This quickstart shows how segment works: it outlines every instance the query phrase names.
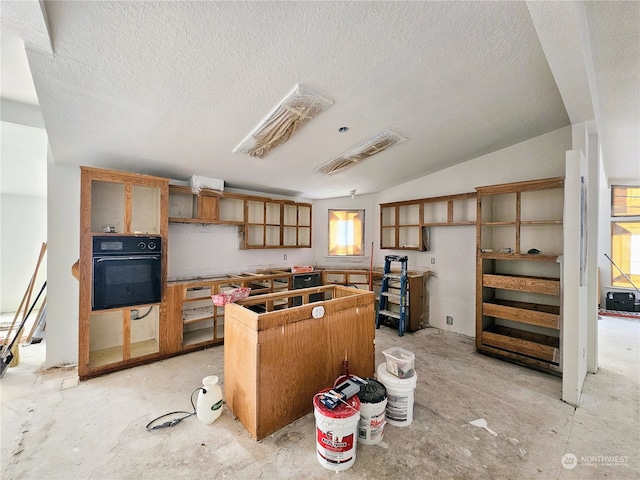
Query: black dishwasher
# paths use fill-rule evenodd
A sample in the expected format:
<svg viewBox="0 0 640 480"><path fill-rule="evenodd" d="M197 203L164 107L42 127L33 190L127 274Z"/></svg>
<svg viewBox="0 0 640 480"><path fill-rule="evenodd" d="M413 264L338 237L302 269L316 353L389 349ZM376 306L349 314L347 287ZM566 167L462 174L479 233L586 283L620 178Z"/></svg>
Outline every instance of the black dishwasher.
<svg viewBox="0 0 640 480"><path fill-rule="evenodd" d="M305 273L303 274L296 274L292 275L292 289L300 289L321 286L321 278L320 273ZM317 302L323 300L323 293L314 293L309 296L309 302ZM298 306L302 305L302 297L292 297L293 306Z"/></svg>

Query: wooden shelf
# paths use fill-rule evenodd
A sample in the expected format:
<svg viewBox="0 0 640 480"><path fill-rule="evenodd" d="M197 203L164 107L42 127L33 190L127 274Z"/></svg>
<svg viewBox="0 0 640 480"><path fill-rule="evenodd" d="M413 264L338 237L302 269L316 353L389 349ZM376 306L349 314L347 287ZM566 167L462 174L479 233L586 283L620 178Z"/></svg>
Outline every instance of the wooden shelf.
<svg viewBox="0 0 640 480"><path fill-rule="evenodd" d="M559 361L559 338L530 332L513 328L496 325L489 330L482 332L482 340L483 344L551 363L558 365Z"/></svg>
<svg viewBox="0 0 640 480"><path fill-rule="evenodd" d="M476 192L434 197L380 204L380 249L411 250L425 251L429 249L428 240L428 228L432 227L455 226L468 226L475 225L476 199Z"/></svg>
<svg viewBox="0 0 640 480"><path fill-rule="evenodd" d="M535 368L555 372L561 371L560 331L562 326L561 309L560 257L562 244L563 179L554 178L478 188L476 304L476 344L478 351ZM534 247L544 253L532 254L525 252ZM506 248L513 249L510 253L499 251Z"/></svg>

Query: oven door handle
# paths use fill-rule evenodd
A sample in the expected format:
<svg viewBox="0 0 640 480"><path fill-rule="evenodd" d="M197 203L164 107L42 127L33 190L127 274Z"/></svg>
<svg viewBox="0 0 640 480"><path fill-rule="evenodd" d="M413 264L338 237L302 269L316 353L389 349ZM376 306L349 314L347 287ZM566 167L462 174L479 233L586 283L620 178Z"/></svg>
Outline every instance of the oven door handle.
<svg viewBox="0 0 640 480"><path fill-rule="evenodd" d="M152 256L149 255L145 256L141 255L139 256L123 256L105 257L101 257L94 259L97 263L105 261L113 261L134 260L157 260L160 258L154 255Z"/></svg>

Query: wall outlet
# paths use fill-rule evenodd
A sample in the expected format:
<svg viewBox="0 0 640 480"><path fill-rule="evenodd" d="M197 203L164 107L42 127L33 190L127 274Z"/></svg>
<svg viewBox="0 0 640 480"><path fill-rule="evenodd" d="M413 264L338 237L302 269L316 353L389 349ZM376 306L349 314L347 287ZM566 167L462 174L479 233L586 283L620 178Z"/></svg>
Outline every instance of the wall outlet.
<svg viewBox="0 0 640 480"><path fill-rule="evenodd" d="M134 309L133 308L130 312L130 316L131 320L136 320L138 317L138 310Z"/></svg>
<svg viewBox="0 0 640 480"><path fill-rule="evenodd" d="M435 264L436 263L436 259L433 257L429 260L431 260L431 264Z"/></svg>
<svg viewBox="0 0 640 480"><path fill-rule="evenodd" d="M453 325L453 317L451 316L446 316L446 321L447 325Z"/></svg>
<svg viewBox="0 0 640 480"><path fill-rule="evenodd" d="M287 254L284 254L284 260L287 260Z"/></svg>

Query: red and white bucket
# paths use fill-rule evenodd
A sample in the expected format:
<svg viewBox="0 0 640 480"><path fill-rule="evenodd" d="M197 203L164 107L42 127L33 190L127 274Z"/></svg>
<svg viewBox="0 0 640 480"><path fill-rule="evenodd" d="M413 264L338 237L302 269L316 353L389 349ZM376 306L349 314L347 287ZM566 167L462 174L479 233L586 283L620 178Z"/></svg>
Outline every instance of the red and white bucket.
<svg viewBox="0 0 640 480"><path fill-rule="evenodd" d="M360 402L356 394L344 403L340 402L332 411L319 401L323 394L331 389L325 389L315 395L313 400L316 423L317 457L321 465L328 469L335 471L342 471L351 467L355 463L358 432L358 424L360 417Z"/></svg>

